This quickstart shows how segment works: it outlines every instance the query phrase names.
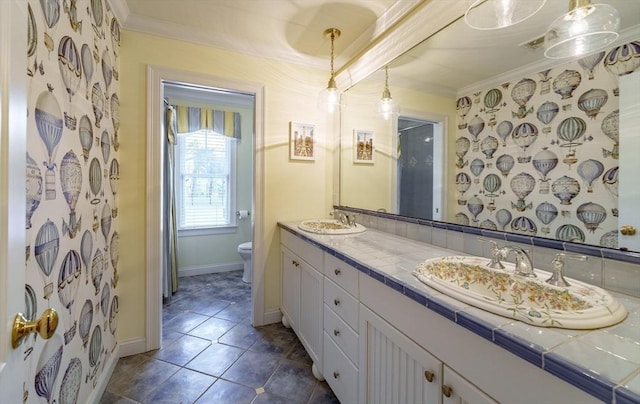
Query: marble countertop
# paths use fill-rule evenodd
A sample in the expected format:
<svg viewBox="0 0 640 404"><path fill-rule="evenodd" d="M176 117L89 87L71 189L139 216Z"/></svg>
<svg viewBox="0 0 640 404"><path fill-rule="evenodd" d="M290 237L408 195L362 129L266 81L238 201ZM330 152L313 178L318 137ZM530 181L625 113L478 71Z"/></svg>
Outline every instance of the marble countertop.
<svg viewBox="0 0 640 404"><path fill-rule="evenodd" d="M279 223L280 227L315 245L417 302L518 356L606 402L627 403L640 403L640 299L620 294L612 293L627 309L628 315L624 321L616 325L595 330L574 330L538 327L487 312L468 305L445 295L425 285L411 274L415 266L427 259L453 255L467 255L462 253L371 229L359 234L347 235L326 235L311 233L299 229L296 222Z"/></svg>

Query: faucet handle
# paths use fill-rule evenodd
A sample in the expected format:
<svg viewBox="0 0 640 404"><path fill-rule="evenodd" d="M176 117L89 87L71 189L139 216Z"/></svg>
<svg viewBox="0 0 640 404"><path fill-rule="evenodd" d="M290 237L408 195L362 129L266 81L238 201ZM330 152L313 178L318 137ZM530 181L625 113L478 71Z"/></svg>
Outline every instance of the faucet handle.
<svg viewBox="0 0 640 404"><path fill-rule="evenodd" d="M572 259L580 261L586 261L587 257L585 255L562 253L558 253L552 261L553 271L551 277L544 282L546 282L552 285L564 287L571 286L566 280L563 275L565 262L565 259Z"/></svg>
<svg viewBox="0 0 640 404"><path fill-rule="evenodd" d="M499 253L499 247L496 241L483 237L478 237L477 239L482 242L491 244L491 252L492 256L491 260L487 265L491 268L505 269L504 265L500 262L501 257Z"/></svg>

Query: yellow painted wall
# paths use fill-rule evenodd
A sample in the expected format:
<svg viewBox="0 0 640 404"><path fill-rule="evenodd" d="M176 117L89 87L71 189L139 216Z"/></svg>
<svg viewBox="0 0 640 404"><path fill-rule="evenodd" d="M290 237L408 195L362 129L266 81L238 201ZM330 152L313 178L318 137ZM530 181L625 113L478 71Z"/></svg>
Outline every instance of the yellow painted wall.
<svg viewBox="0 0 640 404"><path fill-rule="evenodd" d="M118 334L120 342L145 337L145 267L146 167L146 71L148 64L182 70L208 74L219 78L246 81L265 85L265 218L265 232L263 236L266 249L265 288L265 311L277 310L280 304L279 244L277 221L302 219L312 217L326 217L330 209L333 190L333 159L334 135L331 117L316 108L317 93L326 85L327 72L300 66L130 31L122 31L120 69L121 84L120 111L121 154L120 207L120 303L121 307ZM288 123L292 121L316 124L317 155L315 162L289 162Z"/></svg>
<svg viewBox="0 0 640 404"><path fill-rule="evenodd" d="M381 208L389 210L391 203L391 188L395 182L391 177L392 166L396 164L395 152L392 148L392 128L391 121L385 121L376 115L378 101L382 93L383 87L381 81L373 78L360 82L345 93L345 112L341 118L342 147L341 164L340 202L342 205L374 210ZM456 117L455 98L430 94L411 89L395 87L390 88L393 98L399 105L401 115L411 116L417 112L444 115L448 117L448 132L446 136L445 173L455 173L455 153ZM353 153L353 129L373 131L376 151L374 165L354 164ZM455 201L455 188L450 186L445 201ZM455 206L447 206L447 213L453 212ZM451 178L445 178L445 183L452 184Z"/></svg>

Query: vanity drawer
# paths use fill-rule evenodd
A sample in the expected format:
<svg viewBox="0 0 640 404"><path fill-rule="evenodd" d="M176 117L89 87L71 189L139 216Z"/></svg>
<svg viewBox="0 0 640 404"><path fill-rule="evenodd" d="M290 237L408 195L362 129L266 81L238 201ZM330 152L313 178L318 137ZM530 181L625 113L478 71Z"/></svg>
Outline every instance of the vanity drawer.
<svg viewBox="0 0 640 404"><path fill-rule="evenodd" d="M325 275L324 282L324 303L328 306L352 328L356 331L358 328L358 301L343 289L341 288L328 278Z"/></svg>
<svg viewBox="0 0 640 404"><path fill-rule="evenodd" d="M338 347L328 334L324 332L324 370L323 374L327 382L340 402L346 404L357 403L358 391L358 370Z"/></svg>
<svg viewBox="0 0 640 404"><path fill-rule="evenodd" d="M286 230L282 229L280 231L280 241L282 245L286 246L286 247L319 271L323 268L323 251L320 249L308 243Z"/></svg>
<svg viewBox="0 0 640 404"><path fill-rule="evenodd" d="M353 363L358 363L358 334L354 331L330 308L325 303L324 308L324 330L329 336Z"/></svg>
<svg viewBox="0 0 640 404"><path fill-rule="evenodd" d="M333 281L352 295L357 299L359 297L358 288L358 270L333 256L325 253L324 266L324 274Z"/></svg>

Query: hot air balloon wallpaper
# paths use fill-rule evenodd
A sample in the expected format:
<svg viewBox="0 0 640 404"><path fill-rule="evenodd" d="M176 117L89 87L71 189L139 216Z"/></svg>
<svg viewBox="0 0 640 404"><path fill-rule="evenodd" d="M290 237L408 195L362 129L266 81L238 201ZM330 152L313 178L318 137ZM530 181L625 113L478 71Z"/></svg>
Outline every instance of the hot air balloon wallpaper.
<svg viewBox="0 0 640 404"><path fill-rule="evenodd" d="M40 0L41 9L46 25L49 29L44 31L44 43L49 52L53 51L54 47L54 41L49 32L59 21L61 12L60 7L60 0Z"/></svg>
<svg viewBox="0 0 640 404"><path fill-rule="evenodd" d="M581 205L577 208L577 218L583 223L589 232L594 233L600 224L605 220L607 216L606 209L602 205L592 202L588 202Z"/></svg>
<svg viewBox="0 0 640 404"><path fill-rule="evenodd" d="M86 377L85 382L88 382L88 380L95 380L99 367L102 351L102 331L100 325L96 325L93 331L90 339L89 348L89 362L91 369L90 373Z"/></svg>
<svg viewBox="0 0 640 404"><path fill-rule="evenodd" d="M576 147L583 144L583 137L586 131L587 125L585 121L578 117L568 117L561 122L557 127L557 134L559 141L560 147L568 148L568 152L562 161L570 166L578 161L575 154Z"/></svg>
<svg viewBox="0 0 640 404"><path fill-rule="evenodd" d="M81 223L81 219L76 219L76 207L82 184L82 172L80 162L72 149L63 156L60 169L61 185L64 197L70 210L69 219L68 223L63 220L63 233L69 235L70 238L74 238L77 233L80 229Z"/></svg>
<svg viewBox="0 0 640 404"><path fill-rule="evenodd" d="M468 190L471 185L471 179L468 174L463 172L456 175L456 188L460 195L457 203L460 205L466 205L466 200L464 197L465 192Z"/></svg>
<svg viewBox="0 0 640 404"><path fill-rule="evenodd" d="M544 194L549 194L549 178L546 176L558 165L558 157L555 153L551 151L546 147L545 147L533 157L532 164L535 169L541 174L539 193Z"/></svg>
<svg viewBox="0 0 640 404"><path fill-rule="evenodd" d="M587 192L592 194L593 190L592 184L594 180L600 177L600 176L604 171L604 165L600 161L592 159L588 159L578 165L577 170L579 175L587 185Z"/></svg>
<svg viewBox="0 0 640 404"><path fill-rule="evenodd" d="M471 172L475 177L473 181L475 183L479 183L479 181L478 177L484 169L485 168L485 164L483 160L476 158L469 164L469 168Z"/></svg>
<svg viewBox="0 0 640 404"><path fill-rule="evenodd" d="M516 117L520 119L524 119L529 113L533 112L533 107L527 108L527 104L531 98L534 94L537 86L535 81L528 78L524 78L514 85L511 92L511 96L513 100L519 107L517 112L512 112L512 117Z"/></svg>
<svg viewBox="0 0 640 404"><path fill-rule="evenodd" d="M35 378L34 382L37 395L46 399L48 403L53 403L56 381L61 365L63 353L63 344L62 337L56 333L49 339L45 343L37 363Z"/></svg>
<svg viewBox="0 0 640 404"><path fill-rule="evenodd" d="M543 134L547 134L551 132L550 124L557 115L560 109L557 103L551 101L547 101L539 106L537 111L536 116L545 126L542 130Z"/></svg>
<svg viewBox="0 0 640 404"><path fill-rule="evenodd" d="M456 155L458 159L456 163L456 167L462 169L468 162L463 160L465 156L469 150L471 143L468 138L464 137L459 137L456 141Z"/></svg>
<svg viewBox="0 0 640 404"><path fill-rule="evenodd" d="M46 148L48 160L43 163L47 169L45 176L45 199L52 200L56 198L55 171L56 166L55 159L56 150L62 136L63 126L63 120L61 110L58 102L54 95L48 91L44 91L38 97L36 103L34 116L38 133Z"/></svg>
<svg viewBox="0 0 640 404"><path fill-rule="evenodd" d="M578 195L581 189L579 183L575 178L569 177L565 175L559 178L553 182L552 187L552 192L560 201L561 205L570 205L572 200Z"/></svg>
<svg viewBox="0 0 640 404"><path fill-rule="evenodd" d="M501 140L502 140L502 146L506 148L507 144L506 141L513 129L513 124L511 121L505 120L506 121L501 121L497 126L496 128L496 132Z"/></svg>
<svg viewBox="0 0 640 404"><path fill-rule="evenodd" d="M527 154L528 149L536 140L538 136L538 130L536 126L531 123L525 122L516 126L512 132L512 136L515 144L522 149L522 156L518 157L517 159L519 163L527 163L531 161L531 156Z"/></svg>
<svg viewBox="0 0 640 404"><path fill-rule="evenodd" d="M457 114L460 119L458 125L458 129L467 129L467 124L464 120L472 105L471 99L467 96L459 98L456 102L456 108Z"/></svg>
<svg viewBox="0 0 640 404"><path fill-rule="evenodd" d="M588 80L594 80L594 70L599 64L603 59L605 55L605 51L600 51L602 52L595 53L582 58L578 60L578 64L584 69L588 76Z"/></svg>
<svg viewBox="0 0 640 404"><path fill-rule="evenodd" d="M548 202L544 202L535 207L536 216L545 226L540 229L543 234L549 234L551 229L547 226L558 216L558 211L556 207L552 204Z"/></svg>
<svg viewBox="0 0 640 404"><path fill-rule="evenodd" d="M574 70L566 70L555 78L553 82L553 88L554 92L561 96L562 101L572 97L575 90L580 84L582 80L582 76L578 71Z"/></svg>
<svg viewBox="0 0 640 404"><path fill-rule="evenodd" d="M40 203L43 190L43 181L41 171L35 160L27 153L26 162L26 229L30 229L32 226L31 219L35 211L38 207Z"/></svg>
<svg viewBox="0 0 640 404"><path fill-rule="evenodd" d="M116 267L118 259L118 223L114 218L118 208L117 196L121 161L118 155L120 118L120 85L117 74L120 42L120 26L113 11L104 0L27 0L24 5L25 59L26 96L25 223L26 231L25 268L25 315L32 321L48 306L57 310L60 321L54 336L47 341L34 334L23 341L20 354L25 359L24 396L27 402L74 404L90 402L104 369L118 359L113 355L105 355L108 346L112 353L117 346L115 335L117 304L111 303L118 294ZM90 342L96 326L96 310L100 319L100 331L94 335L94 352L90 355ZM92 371L95 377L87 383L84 377ZM106 206L110 219L100 217ZM103 298L95 289L110 291ZM98 168L97 176L91 177L91 169ZM90 193L97 184L96 195ZM94 213L96 228L92 229ZM91 199L99 199L94 206ZM113 305L113 320L110 311Z"/></svg>
<svg viewBox="0 0 640 404"><path fill-rule="evenodd" d="M590 89L581 95L578 100L578 108L584 112L587 116L589 118L593 120L596 119L597 115L602 107L607 103L608 99L608 95L606 91L602 89Z"/></svg>
<svg viewBox="0 0 640 404"><path fill-rule="evenodd" d="M496 212L496 219L502 230L505 230L506 225L510 224L512 219L512 215L510 211L506 209L501 209Z"/></svg>
<svg viewBox="0 0 640 404"><path fill-rule="evenodd" d="M64 36L61 40L58 49L58 58L61 77L62 77L70 103L78 88L81 81L82 73L80 53L79 53L75 43L72 38L68 36Z"/></svg>
<svg viewBox="0 0 640 404"><path fill-rule="evenodd" d="M484 210L484 204L482 200L476 196L470 198L467 205L468 210L473 216L473 223L477 224L478 222L477 218L480 213Z"/></svg>
<svg viewBox="0 0 640 404"><path fill-rule="evenodd" d="M640 67L640 40L636 40L611 49L606 55L603 62L606 69L615 77L629 74L637 71ZM618 95L619 89L616 87L613 91L614 95Z"/></svg>
<svg viewBox="0 0 640 404"><path fill-rule="evenodd" d="M472 137L472 151L479 151L479 142L478 135L483 131L485 127L485 123L483 119L477 115L471 119L467 128L468 132Z"/></svg>
<svg viewBox="0 0 640 404"><path fill-rule="evenodd" d="M618 159L619 155L619 110L617 109L610 113L602 120L601 127L603 133L615 143L610 151L604 148L603 147L602 152L604 157L610 157L614 159Z"/></svg>
<svg viewBox="0 0 640 404"><path fill-rule="evenodd" d="M504 154L497 158L496 163L496 167L501 173L506 178L515 164L515 160L512 155Z"/></svg>
<svg viewBox="0 0 640 404"><path fill-rule="evenodd" d="M53 290L53 284L50 277L58 255L60 239L57 227L52 221L47 219L47 220L40 228L36 237L34 251L36 260L45 279L44 298L48 299Z"/></svg>
<svg viewBox="0 0 640 404"><path fill-rule="evenodd" d="M525 211L526 209L530 209L533 207L532 203L527 204L524 199L533 191L536 182L533 176L525 172L521 172L512 178L510 182L510 185L513 192L518 198L517 202L514 204L512 201L511 207L519 212Z"/></svg>

